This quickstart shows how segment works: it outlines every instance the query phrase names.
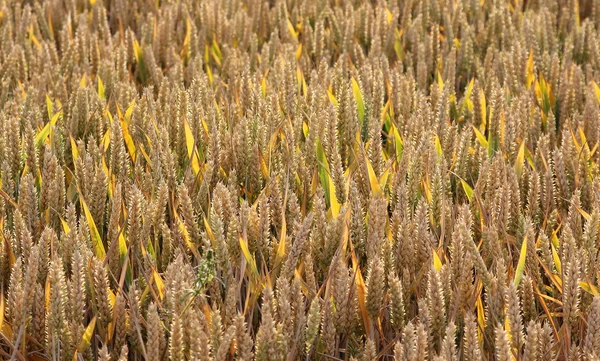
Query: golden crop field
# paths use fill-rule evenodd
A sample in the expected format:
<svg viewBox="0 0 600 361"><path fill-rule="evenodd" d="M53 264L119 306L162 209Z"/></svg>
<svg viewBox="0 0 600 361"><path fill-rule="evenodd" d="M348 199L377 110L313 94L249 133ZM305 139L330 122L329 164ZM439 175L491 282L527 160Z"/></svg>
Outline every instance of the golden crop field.
<svg viewBox="0 0 600 361"><path fill-rule="evenodd" d="M0 0L0 359L22 361L313 361L600 361L600 0Z"/></svg>

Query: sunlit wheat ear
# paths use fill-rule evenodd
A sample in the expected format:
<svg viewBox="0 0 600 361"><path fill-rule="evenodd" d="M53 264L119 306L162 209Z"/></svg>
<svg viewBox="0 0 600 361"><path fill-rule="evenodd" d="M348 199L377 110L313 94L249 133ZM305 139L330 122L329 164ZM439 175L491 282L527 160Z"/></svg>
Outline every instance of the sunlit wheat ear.
<svg viewBox="0 0 600 361"><path fill-rule="evenodd" d="M159 359L159 355L161 351L161 345L164 341L164 332L161 325L161 321L155 304L151 303L148 307L147 316L147 330L146 351L150 360L155 360Z"/></svg>
<svg viewBox="0 0 600 361"><path fill-rule="evenodd" d="M597 296L595 296L591 306L589 310L589 314L587 322L588 326L587 332L583 346L584 355L600 355L600 298Z"/></svg>
<svg viewBox="0 0 600 361"><path fill-rule="evenodd" d="M106 345L104 345L101 349L100 347L98 358L102 361L110 361L110 354Z"/></svg>
<svg viewBox="0 0 600 361"><path fill-rule="evenodd" d="M398 277L394 275L390 280L389 291L390 313L392 326L398 331L402 330L404 326L406 315L405 307L404 294L402 284Z"/></svg>
<svg viewBox="0 0 600 361"><path fill-rule="evenodd" d="M113 321L115 329L114 338L113 353L120 350L121 353L119 357L119 361L125 354L125 359L128 353L128 349L126 344L127 330L127 320L128 316L126 306L126 299L122 294L118 294L115 300L115 304L113 310Z"/></svg>
<svg viewBox="0 0 600 361"><path fill-rule="evenodd" d="M184 355L183 334L182 323L181 319L178 315L174 315L173 320L170 326L169 341L169 358L174 361L180 361L184 360Z"/></svg>
<svg viewBox="0 0 600 361"><path fill-rule="evenodd" d="M537 359L539 351L539 339L541 331L541 328L539 324L531 321L527 327L527 333L525 345L525 349L523 355L523 360L532 360Z"/></svg>
<svg viewBox="0 0 600 361"><path fill-rule="evenodd" d="M47 311L46 318L46 345L49 350L48 352L55 357L59 357L58 345L68 345L71 340L71 336L68 327L65 308L67 300L67 290L63 268L63 263L58 257L51 262L49 273L49 281L52 286L50 293L50 305Z"/></svg>
<svg viewBox="0 0 600 361"><path fill-rule="evenodd" d="M504 329L500 323L496 327L495 345L496 349L495 355L498 360L507 361L512 359L512 354L509 342L507 333Z"/></svg>
<svg viewBox="0 0 600 361"><path fill-rule="evenodd" d="M235 320L236 332L235 340L236 344L236 353L240 360L248 361L252 360L253 356L252 347L253 349L253 341L247 330L247 325L242 315L238 315Z"/></svg>
<svg viewBox="0 0 600 361"><path fill-rule="evenodd" d="M367 289L366 306L369 312L370 318L377 319L385 297L385 287L383 266L379 256L375 256L369 267L368 277L366 281Z"/></svg>
<svg viewBox="0 0 600 361"><path fill-rule="evenodd" d="M11 272L10 283L9 282L10 291L8 301L8 314L11 321L20 328L24 323L25 312L23 303L25 291L23 287L23 283L22 262L20 257L15 264Z"/></svg>
<svg viewBox="0 0 600 361"><path fill-rule="evenodd" d="M514 285L510 285L506 297L506 308L507 306L506 315L510 326L511 338L510 336L511 343L513 348L520 350L524 343L523 328L524 328L522 314L522 309L520 300L516 289Z"/></svg>
<svg viewBox="0 0 600 361"><path fill-rule="evenodd" d="M112 307L108 297L109 290L107 273L104 265L97 259L92 259L92 268L91 272L96 306L98 310L99 317L99 321L108 324L112 318Z"/></svg>
<svg viewBox="0 0 600 361"><path fill-rule="evenodd" d="M482 361L482 355L481 346L478 338L477 331L477 327L476 321L473 315L469 314L465 319L464 334L463 353L465 360L470 361Z"/></svg>

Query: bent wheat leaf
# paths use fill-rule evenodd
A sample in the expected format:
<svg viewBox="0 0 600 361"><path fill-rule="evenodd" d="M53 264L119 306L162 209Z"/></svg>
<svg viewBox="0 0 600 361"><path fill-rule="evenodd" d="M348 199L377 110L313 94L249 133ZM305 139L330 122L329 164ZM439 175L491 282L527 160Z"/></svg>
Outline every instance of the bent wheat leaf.
<svg viewBox="0 0 600 361"><path fill-rule="evenodd" d="M152 273L161 301L164 297L165 291L165 286L163 281L159 273L158 273L154 267L153 266Z"/></svg>
<svg viewBox="0 0 600 361"><path fill-rule="evenodd" d="M239 240L239 242L242 253L246 261L250 266L251 273L255 279L258 279L259 275L257 267L254 258L250 253L246 240L244 240L240 235Z"/></svg>
<svg viewBox="0 0 600 361"><path fill-rule="evenodd" d="M433 262L434 270L435 268L436 272L440 272L440 271L442 267L442 263L440 258L436 250L432 247Z"/></svg>
<svg viewBox="0 0 600 361"><path fill-rule="evenodd" d="M440 140L438 135L436 133L434 140L436 153L438 157L442 157L443 153L443 152Z"/></svg>
<svg viewBox="0 0 600 361"><path fill-rule="evenodd" d="M48 119L52 119L53 113L54 115L53 107L53 103L51 99L47 93L46 94L45 98L46 100L46 105L47 109Z"/></svg>
<svg viewBox="0 0 600 361"><path fill-rule="evenodd" d="M200 163L197 151L195 145L195 140L192 131L186 118L184 116L184 128L186 144L188 158L191 162L192 170L195 176L198 176L200 169Z"/></svg>
<svg viewBox="0 0 600 361"><path fill-rule="evenodd" d="M521 176L523 168L525 155L525 140L523 140L519 149L519 150L515 163L515 170L519 179Z"/></svg>
<svg viewBox="0 0 600 361"><path fill-rule="evenodd" d="M97 79L98 87L97 91L100 98L104 100L106 99L105 91L105 87L103 82L99 75L96 76Z"/></svg>
<svg viewBox="0 0 600 361"><path fill-rule="evenodd" d="M95 328L97 318L98 317L94 316L86 328L86 329L82 336L78 346L77 349L78 352L81 353L85 352L90 345Z"/></svg>
<svg viewBox="0 0 600 361"><path fill-rule="evenodd" d="M282 218L282 224L281 233L276 255L277 257L276 264L282 261L285 255L286 243L287 228L285 216L283 217Z"/></svg>
<svg viewBox="0 0 600 361"><path fill-rule="evenodd" d="M480 130L473 126L473 129L477 138L477 139L481 145L482 146L487 149L489 148L488 141L485 137L480 131Z"/></svg>
<svg viewBox="0 0 600 361"><path fill-rule="evenodd" d="M598 296L599 294L598 288L595 286L590 282L588 282L580 281L579 284L580 287L585 291L593 296Z"/></svg>
<svg viewBox="0 0 600 361"><path fill-rule="evenodd" d="M337 218L341 207L337 199L334 182L331 176L329 165L322 146L320 140L317 140L317 159L319 163L318 175L325 194L326 201L331 211L333 218Z"/></svg>
<svg viewBox="0 0 600 361"><path fill-rule="evenodd" d="M52 129L56 124L59 118L62 114L62 112L58 112L52 116L50 120L38 133L35 138L35 146L40 147L47 138L51 135L52 131Z"/></svg>
<svg viewBox="0 0 600 361"><path fill-rule="evenodd" d="M461 184L469 202L471 202L473 195L473 190L467 182L460 178Z"/></svg>
<svg viewBox="0 0 600 361"><path fill-rule="evenodd" d="M518 287L524 272L527 250L527 236L525 236L523 240L519 259L517 267L515 272L514 283L515 287Z"/></svg>
<svg viewBox="0 0 600 361"><path fill-rule="evenodd" d="M479 126L479 130L484 131L486 130L487 118L486 120L487 113L487 109L485 93L484 94L483 88L480 92L480 107L481 123Z"/></svg>
<svg viewBox="0 0 600 361"><path fill-rule="evenodd" d="M594 80L592 83L594 87L595 92L598 102L600 102L600 88Z"/></svg>
<svg viewBox="0 0 600 361"><path fill-rule="evenodd" d="M106 255L105 249L101 238L93 218L85 201L80 193L80 203L83 210L89 227L91 240L94 247L95 253L98 258L103 261Z"/></svg>
<svg viewBox="0 0 600 361"><path fill-rule="evenodd" d="M358 116L359 122L362 125L364 121L365 111L365 106L361 90L358 83L355 78L351 78L352 85L352 89L357 107Z"/></svg>
<svg viewBox="0 0 600 361"><path fill-rule="evenodd" d="M371 191L372 191L374 195L378 195L382 193L380 185L376 175L370 161L369 160L366 154L365 153L364 158L367 167L369 180L369 183L371 187Z"/></svg>

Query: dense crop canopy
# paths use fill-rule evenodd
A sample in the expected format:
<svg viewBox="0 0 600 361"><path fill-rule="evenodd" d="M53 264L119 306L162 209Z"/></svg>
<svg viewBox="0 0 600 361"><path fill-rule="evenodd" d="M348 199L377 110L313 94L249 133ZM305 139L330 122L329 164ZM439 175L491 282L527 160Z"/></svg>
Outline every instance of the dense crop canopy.
<svg viewBox="0 0 600 361"><path fill-rule="evenodd" d="M22 1L0 0L0 360L202 361L387 360L406 361L600 361L600 86L600 0L50 0Z"/></svg>

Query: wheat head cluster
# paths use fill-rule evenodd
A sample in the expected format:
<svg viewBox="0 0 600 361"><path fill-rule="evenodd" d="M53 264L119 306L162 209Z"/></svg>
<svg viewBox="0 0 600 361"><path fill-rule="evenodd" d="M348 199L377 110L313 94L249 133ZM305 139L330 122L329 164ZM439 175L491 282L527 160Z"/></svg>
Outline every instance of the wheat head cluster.
<svg viewBox="0 0 600 361"><path fill-rule="evenodd" d="M26 361L313 361L600 361L600 0L0 0L0 360Z"/></svg>

